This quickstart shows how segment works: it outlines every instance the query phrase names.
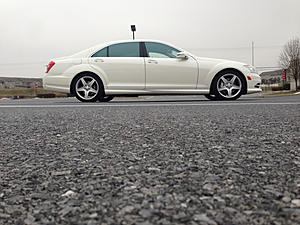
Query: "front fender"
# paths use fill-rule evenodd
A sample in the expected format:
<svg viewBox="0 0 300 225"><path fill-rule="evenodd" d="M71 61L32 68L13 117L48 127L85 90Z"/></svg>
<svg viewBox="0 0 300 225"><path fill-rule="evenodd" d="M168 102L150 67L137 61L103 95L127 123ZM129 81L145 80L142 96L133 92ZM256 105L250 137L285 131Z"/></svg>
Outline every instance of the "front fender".
<svg viewBox="0 0 300 225"><path fill-rule="evenodd" d="M218 73L224 70L230 70L230 69L238 71L244 76L245 80L247 80L247 79L246 75L248 71L246 70L242 64L233 62L225 62L217 64L208 72L207 79L207 84L209 88L210 88L214 78Z"/></svg>

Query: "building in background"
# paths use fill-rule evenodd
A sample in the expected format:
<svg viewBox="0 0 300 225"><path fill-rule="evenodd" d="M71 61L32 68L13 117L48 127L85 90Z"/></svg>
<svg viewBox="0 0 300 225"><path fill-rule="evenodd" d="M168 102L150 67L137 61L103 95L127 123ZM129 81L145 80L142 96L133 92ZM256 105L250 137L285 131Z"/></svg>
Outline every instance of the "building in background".
<svg viewBox="0 0 300 225"><path fill-rule="evenodd" d="M281 68L280 70L276 70L272 71L262 72L260 75L262 79L262 88L267 87L279 87L285 85L283 84L288 85L288 89L292 91L296 91L296 86L295 81L289 74L289 72L287 72L285 82L283 79L283 71Z"/></svg>
<svg viewBox="0 0 300 225"><path fill-rule="evenodd" d="M262 72L260 75L262 79L262 84L268 85L275 84L279 84L283 83L283 70L279 69L281 70L270 71L266 72ZM287 74L286 81L284 81L288 83L290 82L290 78Z"/></svg>

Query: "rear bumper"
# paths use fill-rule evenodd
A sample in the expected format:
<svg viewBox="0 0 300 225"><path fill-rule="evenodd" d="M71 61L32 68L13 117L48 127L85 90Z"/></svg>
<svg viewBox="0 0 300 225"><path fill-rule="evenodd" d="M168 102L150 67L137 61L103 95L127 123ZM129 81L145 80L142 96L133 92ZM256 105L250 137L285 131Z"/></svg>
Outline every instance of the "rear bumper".
<svg viewBox="0 0 300 225"><path fill-rule="evenodd" d="M61 92L70 94L68 93L70 93L70 89L69 88L65 88L56 86L48 85L43 85L43 89L50 91Z"/></svg>
<svg viewBox="0 0 300 225"><path fill-rule="evenodd" d="M70 93L70 87L71 79L67 76L59 76L47 74L45 74L43 78L43 88L46 90L60 92L66 93Z"/></svg>

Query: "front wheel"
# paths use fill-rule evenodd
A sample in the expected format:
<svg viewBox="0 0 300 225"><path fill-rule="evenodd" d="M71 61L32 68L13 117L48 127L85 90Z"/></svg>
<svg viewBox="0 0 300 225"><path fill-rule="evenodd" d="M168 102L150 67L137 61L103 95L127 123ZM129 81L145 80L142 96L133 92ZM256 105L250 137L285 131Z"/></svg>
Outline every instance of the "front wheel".
<svg viewBox="0 0 300 225"><path fill-rule="evenodd" d="M235 71L224 71L217 75L212 84L212 93L214 94L217 99L224 100L235 100L239 98L241 96L246 85L242 77L242 75Z"/></svg>
<svg viewBox="0 0 300 225"><path fill-rule="evenodd" d="M77 99L83 102L94 102L96 101L103 96L103 88L102 84L100 80L96 75L92 74L83 74L79 76L78 76L74 82L73 83L73 88L75 95Z"/></svg>

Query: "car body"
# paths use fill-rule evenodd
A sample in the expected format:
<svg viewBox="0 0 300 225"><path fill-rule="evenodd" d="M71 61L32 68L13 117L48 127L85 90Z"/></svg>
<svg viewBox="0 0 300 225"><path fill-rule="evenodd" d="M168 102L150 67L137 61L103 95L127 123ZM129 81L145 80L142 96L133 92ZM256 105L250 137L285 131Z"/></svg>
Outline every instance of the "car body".
<svg viewBox="0 0 300 225"><path fill-rule="evenodd" d="M43 87L47 90L69 93L74 94L80 101L90 101L103 100L107 97L121 96L126 95L148 95L181 94L205 95L210 99L236 99L243 94L249 94L261 91L260 85L261 81L260 77L252 67L243 63L220 59L215 59L198 57L184 50L165 42L152 40L128 40L124 41L117 41L105 43L88 49L67 57L53 59L49 64L46 72L43 78ZM237 94L238 87L240 92ZM229 95L232 89L231 97Z"/></svg>

